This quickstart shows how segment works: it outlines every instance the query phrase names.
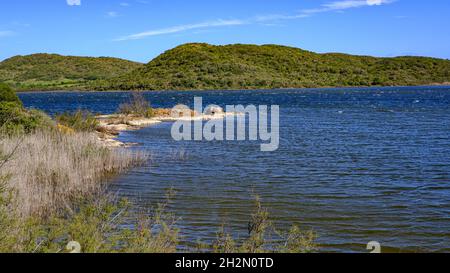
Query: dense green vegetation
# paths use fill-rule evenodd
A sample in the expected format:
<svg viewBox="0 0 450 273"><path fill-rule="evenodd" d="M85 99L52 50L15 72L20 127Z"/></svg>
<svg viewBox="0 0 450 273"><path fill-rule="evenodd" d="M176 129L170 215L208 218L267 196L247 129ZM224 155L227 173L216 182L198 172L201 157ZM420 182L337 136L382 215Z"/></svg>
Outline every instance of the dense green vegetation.
<svg viewBox="0 0 450 273"><path fill-rule="evenodd" d="M356 86L384 86L419 85L450 82L450 61L432 58L418 57L379 58L364 56L356 56L341 54L319 54L290 47L271 45L258 46L254 45L238 45L216 46L205 44L186 44L168 51L156 58L146 65L130 73L108 80L96 82L91 88L102 90L179 90L202 89L227 89L286 88Z"/></svg>
<svg viewBox="0 0 450 273"><path fill-rule="evenodd" d="M57 115L55 119L56 119L57 123L78 132L95 132L97 128L99 123L94 114L93 114L88 111L79 110L73 113L69 112L62 113Z"/></svg>
<svg viewBox="0 0 450 273"><path fill-rule="evenodd" d="M272 45L234 45L218 46L194 43L182 45L163 53L146 65L124 60L104 57L100 58L81 57L41 54L13 57L0 63L0 80L12 85L19 90L66 90L70 89L87 90L176 90L234 89L262 89L285 88L368 86L391 86L441 84L450 82L450 61L441 59L418 57L379 58L367 56L357 56L335 53L319 54L291 47Z"/></svg>
<svg viewBox="0 0 450 273"><path fill-rule="evenodd" d="M18 97L15 93L13 89L8 85L0 82L0 102L11 102L15 103L19 105L22 105L22 103Z"/></svg>
<svg viewBox="0 0 450 273"><path fill-rule="evenodd" d="M54 125L51 119L47 115L40 111L36 110L28 110L24 108L22 103L13 90L7 84L0 83L0 134L9 135L16 134L29 133L39 128L50 128Z"/></svg>
<svg viewBox="0 0 450 273"><path fill-rule="evenodd" d="M88 82L100 79L107 79L127 73L142 66L142 64L120 59L103 57L99 58L87 57L64 56L53 54L35 54L33 55L12 57L0 63L0 81L6 82L19 90L50 90L73 89L83 89Z"/></svg>

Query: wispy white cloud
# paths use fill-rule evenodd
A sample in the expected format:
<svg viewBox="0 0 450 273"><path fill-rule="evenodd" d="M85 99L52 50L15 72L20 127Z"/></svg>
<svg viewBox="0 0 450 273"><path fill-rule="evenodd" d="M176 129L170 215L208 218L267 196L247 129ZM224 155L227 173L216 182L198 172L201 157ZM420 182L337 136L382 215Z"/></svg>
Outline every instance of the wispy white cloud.
<svg viewBox="0 0 450 273"><path fill-rule="evenodd" d="M32 24L23 22L15 20L9 23L11 26L24 28L25 27L31 27L31 25Z"/></svg>
<svg viewBox="0 0 450 273"><path fill-rule="evenodd" d="M81 0L66 0L67 4L70 6L80 6L81 4Z"/></svg>
<svg viewBox="0 0 450 273"><path fill-rule="evenodd" d="M275 14L259 16L254 17L248 20L248 21L253 22L265 22L269 21L286 20L292 20L304 18L309 16L309 15L301 13L299 14L289 15Z"/></svg>
<svg viewBox="0 0 450 273"><path fill-rule="evenodd" d="M15 33L15 32L7 30L3 30L5 31L0 31L0 38L3 37L13 36Z"/></svg>
<svg viewBox="0 0 450 273"><path fill-rule="evenodd" d="M386 4L394 1L392 0L367 0L366 3L367 1L368 5L379 5Z"/></svg>
<svg viewBox="0 0 450 273"><path fill-rule="evenodd" d="M122 2L118 5L125 7L131 6L130 5L130 4L126 2Z"/></svg>
<svg viewBox="0 0 450 273"><path fill-rule="evenodd" d="M108 12L107 13L107 17L111 17L112 18L120 16L119 15L119 13L114 11L110 11Z"/></svg>
<svg viewBox="0 0 450 273"><path fill-rule="evenodd" d="M153 36L163 35L176 33L195 29L199 29L216 27L229 26L246 25L250 24L280 21L287 20L292 20L310 17L316 14L334 11L341 11L354 8L358 8L372 6L378 6L391 3L398 0L339 0L341 1L328 2L315 9L305 9L300 11L296 14L285 15L281 14L272 14L253 17L245 19L225 20L220 19L218 20L192 24L182 25L159 29L133 34L115 39L115 41L137 40Z"/></svg>
<svg viewBox="0 0 450 273"><path fill-rule="evenodd" d="M189 30L205 28L217 27L226 26L233 26L246 24L246 22L239 20L223 20L219 19L219 20L200 23L194 24L182 25L166 28L148 31L130 35L126 36L116 39L116 41L133 40L141 39L147 37L167 34L171 34Z"/></svg>
<svg viewBox="0 0 450 273"><path fill-rule="evenodd" d="M306 9L301 11L302 14L309 15L326 12L335 11L340 11L348 9L364 7L371 6L378 6L391 3L395 1L396 0L340 0L342 1L337 1L326 3L322 5L318 8L312 9Z"/></svg>

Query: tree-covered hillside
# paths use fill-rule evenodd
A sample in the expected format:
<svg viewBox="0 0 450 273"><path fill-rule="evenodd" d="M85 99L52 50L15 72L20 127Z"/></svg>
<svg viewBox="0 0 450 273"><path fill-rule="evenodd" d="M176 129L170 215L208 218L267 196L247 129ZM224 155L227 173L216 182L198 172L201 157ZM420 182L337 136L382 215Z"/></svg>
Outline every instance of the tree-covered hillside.
<svg viewBox="0 0 450 273"><path fill-rule="evenodd" d="M326 87L349 86L382 86L419 85L450 82L450 61L432 58L418 57L379 58L364 56L356 56L341 54L319 54L285 46L269 45L260 46L252 45L239 45L216 46L205 44L186 44L168 51L156 58L146 65L130 73L108 80L98 81L91 87L100 90L179 90L202 89L236 89L279 88Z"/></svg>
<svg viewBox="0 0 450 273"><path fill-rule="evenodd" d="M128 73L142 66L142 64L120 59L103 57L99 58L87 57L64 56L53 54L32 54L34 55L20 56L13 57L0 63L0 81L6 82L13 86L19 90L50 90L76 88L83 89L88 82L100 79L108 79Z"/></svg>
<svg viewBox="0 0 450 273"><path fill-rule="evenodd" d="M239 45L216 46L205 44L185 44L163 53L146 65L124 60L104 57L100 58L80 57L40 54L13 57L0 63L0 82L5 82L20 90L68 90L72 89L91 90L193 90L216 89L255 89L321 87L420 85L450 83L450 60L421 57L378 58L366 56L356 56L336 53L319 54L291 47L272 45L257 46L253 45Z"/></svg>

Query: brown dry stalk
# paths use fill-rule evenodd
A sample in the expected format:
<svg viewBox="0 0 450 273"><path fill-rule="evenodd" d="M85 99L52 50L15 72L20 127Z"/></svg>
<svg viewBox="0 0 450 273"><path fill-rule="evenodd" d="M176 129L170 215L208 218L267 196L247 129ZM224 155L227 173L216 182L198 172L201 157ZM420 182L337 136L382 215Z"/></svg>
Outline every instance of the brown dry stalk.
<svg viewBox="0 0 450 273"><path fill-rule="evenodd" d="M112 150L102 147L93 133L79 133L68 135L52 132L37 132L33 134L24 136L20 141L20 145L16 145L19 141L19 137L5 137L0 142L0 150L5 154L13 154L9 160L0 170L0 176L7 175L11 177L8 183L16 195L15 201L20 215L24 216L37 215L42 216L55 211L69 203L74 198L78 198L92 194L102 189L103 183L110 175L117 174L125 171L129 168L145 160L146 155L123 149L116 149Z"/></svg>

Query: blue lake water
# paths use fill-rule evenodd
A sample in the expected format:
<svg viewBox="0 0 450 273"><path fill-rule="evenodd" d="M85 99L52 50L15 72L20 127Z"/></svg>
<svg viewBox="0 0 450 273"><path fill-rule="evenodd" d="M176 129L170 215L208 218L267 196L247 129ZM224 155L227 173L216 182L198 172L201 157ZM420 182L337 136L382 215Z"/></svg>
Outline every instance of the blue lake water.
<svg viewBox="0 0 450 273"><path fill-rule="evenodd" d="M260 195L264 204L269 210L275 223L282 229L296 223L306 229L312 228L317 232L322 251L354 252L366 252L365 248L368 241L379 241L384 249L390 251L450 251L450 87L406 87L396 88L323 89L248 91L145 92L154 107L171 107L179 103L192 105L194 96L202 96L205 104L213 103L222 106L233 104L280 105L280 148L276 152L262 153L258 142L175 142L170 135L171 123L165 123L137 131L121 133L120 140L140 143L138 149L145 149L153 155L150 163L116 179L111 186L112 190L137 201L139 206L152 206L163 200L165 191L172 187L178 192L170 208L179 218L178 224L182 229L182 240L186 247L192 246L200 239L207 242L214 239L219 228L224 224L237 236L245 237L254 194ZM19 94L26 106L44 110L51 114L68 110L87 109L97 113L111 113L130 96L125 92L95 93L25 93Z"/></svg>

